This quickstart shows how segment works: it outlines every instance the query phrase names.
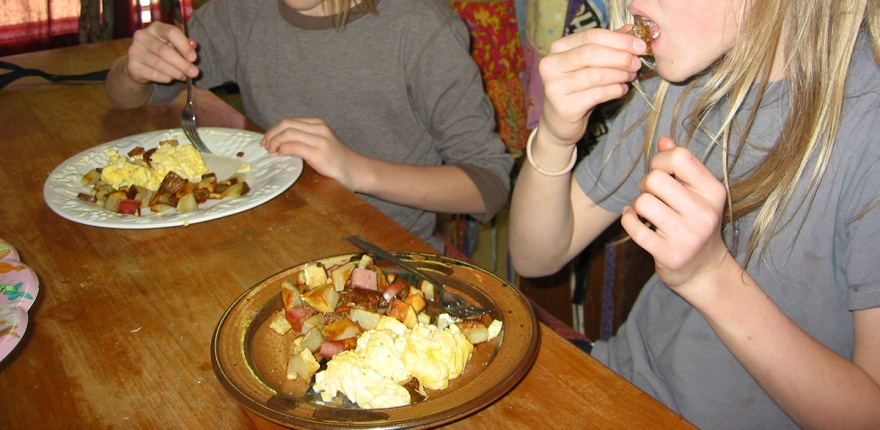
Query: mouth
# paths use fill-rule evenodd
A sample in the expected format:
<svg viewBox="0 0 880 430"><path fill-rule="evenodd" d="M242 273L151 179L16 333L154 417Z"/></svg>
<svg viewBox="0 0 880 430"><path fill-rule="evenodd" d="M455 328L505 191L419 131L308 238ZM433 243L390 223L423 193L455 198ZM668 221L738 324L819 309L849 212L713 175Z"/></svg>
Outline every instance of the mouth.
<svg viewBox="0 0 880 430"><path fill-rule="evenodd" d="M654 22L648 18L644 16L635 16L636 20L642 24L648 27L648 34L651 40L657 39L660 35L660 29L658 25Z"/></svg>

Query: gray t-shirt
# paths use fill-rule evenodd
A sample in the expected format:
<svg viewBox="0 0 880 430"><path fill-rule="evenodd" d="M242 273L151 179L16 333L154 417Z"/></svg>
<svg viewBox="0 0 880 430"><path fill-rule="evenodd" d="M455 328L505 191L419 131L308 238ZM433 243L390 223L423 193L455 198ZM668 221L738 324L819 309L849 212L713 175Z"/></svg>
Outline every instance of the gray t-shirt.
<svg viewBox="0 0 880 430"><path fill-rule="evenodd" d="M751 259L746 270L782 310L804 331L843 357L851 360L853 344L853 311L880 306L880 267L877 250L880 243L880 211L877 207L880 194L880 70L874 62L867 38L861 37L858 43L848 80L843 120L837 142L815 200L800 210L768 247ZM648 281L615 338L594 344L592 355L702 429L797 428L794 424L745 371L697 311L655 276ZM613 145L647 108L645 101L637 95L615 123L612 132L576 170L577 183L595 201L600 201L625 173L633 161L641 139L630 139L603 164ZM771 88L749 137L755 145L772 145L787 115L785 82L778 82ZM644 170L641 162L618 190L600 203L603 208L619 213L638 194L637 183ZM720 148L708 146L707 134L698 134L689 149L699 156L707 153L707 166L720 177ZM682 87L673 87L667 95L658 135L671 135L669 112L682 92ZM735 168L732 177L739 177L764 154L749 146ZM741 219L738 259L742 263L755 214ZM719 115L710 116L706 130L717 130ZM689 113L696 97L690 97L681 111ZM804 195L805 183L800 183L795 201ZM676 141L685 142L681 125ZM793 209L782 217L790 220ZM650 95L656 83L647 90Z"/></svg>
<svg viewBox="0 0 880 430"><path fill-rule="evenodd" d="M288 117L322 117L345 143L361 154L388 161L414 165L456 165L463 169L476 184L488 209L485 214L472 214L480 221L490 220L508 199L513 161L495 130L494 109L484 91L480 73L468 50L469 34L461 18L441 0L381 0L377 6L378 14L359 13L342 29L334 28L330 19L304 16L285 6L281 0L213 0L195 11L189 23L190 34L199 44L200 87L209 88L229 82L239 84L247 117L265 129ZM361 195L367 201L427 242L442 250L442 245L432 237L436 222L436 214ZM169 103L182 89L180 85L155 85L152 101L159 104Z"/></svg>

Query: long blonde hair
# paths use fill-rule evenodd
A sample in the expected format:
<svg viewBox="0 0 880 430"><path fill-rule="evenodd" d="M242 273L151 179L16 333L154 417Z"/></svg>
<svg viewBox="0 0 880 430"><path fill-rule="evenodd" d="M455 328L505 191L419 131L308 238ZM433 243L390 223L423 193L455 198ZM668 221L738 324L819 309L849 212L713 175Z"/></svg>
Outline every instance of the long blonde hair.
<svg viewBox="0 0 880 430"><path fill-rule="evenodd" d="M789 222L777 216L793 205L807 205L823 176L840 126L846 78L857 37L862 27L866 29L870 37L876 63L880 64L880 0L779 0L747 1L740 17L740 33L733 47L712 66L692 112L674 112L673 118L683 113L689 119L688 142L678 142L686 145L702 127L702 120L711 110L723 111L721 128L717 130L705 130L722 150L723 181L728 190L727 222L732 223L746 214L758 211L747 248L746 261ZM769 80L777 46L786 46L785 76L789 87L789 114L774 145L766 149L764 160L743 179L731 183L728 174L740 150L750 142L745 141ZM658 137L654 135L660 115L655 109L642 117L647 124L642 150L646 166ZM611 29L633 21L626 9L627 0L609 0ZM810 192L800 201L792 202L796 184L807 177ZM658 110L662 105L669 82L662 82L651 103ZM743 103L750 91L756 91L759 99L748 112L744 112ZM745 121L733 121L740 112L747 113Z"/></svg>

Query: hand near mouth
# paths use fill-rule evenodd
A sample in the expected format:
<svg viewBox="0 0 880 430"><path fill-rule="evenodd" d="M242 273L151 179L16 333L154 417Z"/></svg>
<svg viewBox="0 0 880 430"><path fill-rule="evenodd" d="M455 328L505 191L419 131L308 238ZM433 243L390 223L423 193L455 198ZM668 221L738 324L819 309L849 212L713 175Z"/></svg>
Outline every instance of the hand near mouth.
<svg viewBox="0 0 880 430"><path fill-rule="evenodd" d="M640 55L645 56L653 56L653 53L651 45L651 38L650 27L645 24L637 23L626 33L641 38L646 44L646 50Z"/></svg>

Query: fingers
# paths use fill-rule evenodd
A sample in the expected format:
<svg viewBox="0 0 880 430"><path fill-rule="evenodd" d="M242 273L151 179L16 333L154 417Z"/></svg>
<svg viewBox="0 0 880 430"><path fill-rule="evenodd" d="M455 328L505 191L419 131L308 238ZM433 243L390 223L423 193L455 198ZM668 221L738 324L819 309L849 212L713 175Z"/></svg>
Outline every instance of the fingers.
<svg viewBox="0 0 880 430"><path fill-rule="evenodd" d="M712 238L719 236L726 198L726 188L687 148L678 147L672 139L666 137L658 140L658 154L652 159L650 172L640 179L638 187L641 192L626 209L621 219L622 225L638 244L646 249L667 267L681 267L694 259Z"/></svg>
<svg viewBox="0 0 880 430"><path fill-rule="evenodd" d="M616 31L601 29L595 29L574 33L565 37L558 39L551 44L550 54L572 50L578 46L589 45L600 45L619 50L629 52L630 54L638 56L644 52L646 48L646 43L637 37L625 33L633 26L629 25L622 28Z"/></svg>
<svg viewBox="0 0 880 430"><path fill-rule="evenodd" d="M332 132L324 121L318 118L285 118L277 124L266 131L263 138L260 143L269 153L282 153L290 155L297 155L302 156L301 149L297 149L296 144L309 145L318 136Z"/></svg>
<svg viewBox="0 0 880 430"><path fill-rule="evenodd" d="M136 82L143 83L150 81L154 82L167 83L173 80L184 80L187 76L196 77L199 73L198 69L193 63L197 57L195 41L186 37L184 33L179 28L159 22L155 22L145 29L135 32L132 44L129 48L126 69L130 77Z"/></svg>
<svg viewBox="0 0 880 430"><path fill-rule="evenodd" d="M593 29L563 37L554 42L548 55L541 59L538 68L544 87L544 110L542 114L542 124L560 141L576 140L583 131L583 125L596 105L624 96L629 90L629 83L636 78L636 74L642 65L638 55L644 48L634 47L634 41L639 39L629 35L603 29Z"/></svg>
<svg viewBox="0 0 880 430"><path fill-rule="evenodd" d="M658 140L658 154L652 158L651 163L652 172L662 172L670 176L690 190L706 196L708 200L715 202L719 199L723 202L726 195L726 189L710 170L691 152L687 148L678 147L669 137L664 137ZM653 175L649 174L642 179L644 186L646 180ZM661 187L652 187L656 191L662 191Z"/></svg>

